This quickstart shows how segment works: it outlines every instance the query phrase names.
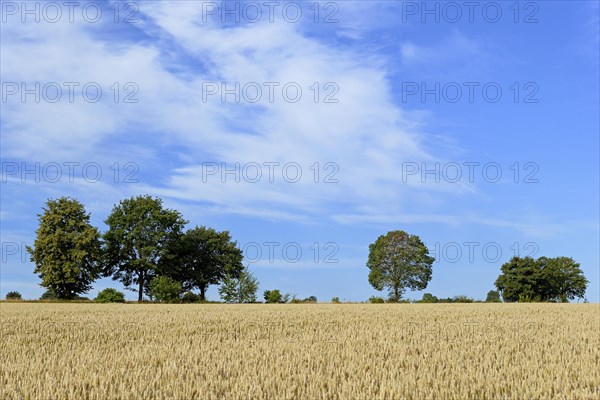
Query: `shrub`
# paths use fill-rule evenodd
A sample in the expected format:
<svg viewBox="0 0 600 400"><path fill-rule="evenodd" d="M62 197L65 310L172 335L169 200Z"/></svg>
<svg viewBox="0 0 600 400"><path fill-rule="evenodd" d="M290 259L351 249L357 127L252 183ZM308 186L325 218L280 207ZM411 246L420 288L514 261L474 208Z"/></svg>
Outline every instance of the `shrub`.
<svg viewBox="0 0 600 400"><path fill-rule="evenodd" d="M189 291L185 293L184 293L181 299L183 303L194 303L199 301L199 295L196 294L190 291Z"/></svg>
<svg viewBox="0 0 600 400"><path fill-rule="evenodd" d="M149 292L151 296L160 302L175 302L179 300L179 296L181 292L181 284L173 279L169 277L165 276L157 276L150 281L149 286Z"/></svg>
<svg viewBox="0 0 600 400"><path fill-rule="evenodd" d="M385 303L385 300L381 297L375 296L371 296L368 300L369 303Z"/></svg>
<svg viewBox="0 0 600 400"><path fill-rule="evenodd" d="M465 295L459 295L461 296L456 296L453 298L453 302L458 303L473 303L474 301L473 299L468 297Z"/></svg>
<svg viewBox="0 0 600 400"><path fill-rule="evenodd" d="M58 298L57 294L52 291L52 290L48 290L42 294L40 298L40 300L57 300Z"/></svg>
<svg viewBox="0 0 600 400"><path fill-rule="evenodd" d="M303 300L304 302L313 303L317 303L317 297L315 296L310 296Z"/></svg>
<svg viewBox="0 0 600 400"><path fill-rule="evenodd" d="M266 302L267 303L282 303L283 301L283 297L281 293L278 289L273 289L275 290L266 290L263 295ZM293 301L297 299L293 299L292 301Z"/></svg>
<svg viewBox="0 0 600 400"><path fill-rule="evenodd" d="M21 294L17 291L11 291L6 294L6 300L16 301L17 300L22 300L22 298Z"/></svg>
<svg viewBox="0 0 600 400"><path fill-rule="evenodd" d="M113 288L108 288L103 290L99 293L95 299L96 302L102 303L121 302L125 302L124 293L123 293Z"/></svg>
<svg viewBox="0 0 600 400"><path fill-rule="evenodd" d="M341 303L339 297L336 296L332 298L331 301L333 303Z"/></svg>

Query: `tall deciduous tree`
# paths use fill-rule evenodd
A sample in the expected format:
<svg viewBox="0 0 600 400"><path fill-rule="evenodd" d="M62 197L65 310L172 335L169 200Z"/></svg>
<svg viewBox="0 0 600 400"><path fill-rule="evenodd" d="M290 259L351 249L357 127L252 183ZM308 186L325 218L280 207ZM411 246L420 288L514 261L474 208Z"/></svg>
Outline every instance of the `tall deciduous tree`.
<svg viewBox="0 0 600 400"><path fill-rule="evenodd" d="M525 299L529 301L555 301L566 302L575 298L584 296L588 282L580 268L580 265L571 258L565 257L559 257L553 258L541 257L536 260L530 257L514 257L500 267L502 272L495 282L496 287L501 291L503 299L508 302L513 302Z"/></svg>
<svg viewBox="0 0 600 400"><path fill-rule="evenodd" d="M75 199L63 197L56 200L48 200L42 214L38 214L39 222L39 227L36 232L36 239L33 247L28 246L27 250L31 255L31 259L35 264L34 272L39 274L42 280L41 286L45 287L59 298L66 299L73 299L79 294L88 292L91 288L94 281L100 276L101 268L100 261L101 247L100 234L97 228L90 225L90 216L85 210L83 205Z"/></svg>
<svg viewBox="0 0 600 400"><path fill-rule="evenodd" d="M539 273L539 264L531 257L514 257L508 262L501 266L502 273L496 280L495 285L502 294L504 301L511 302L518 301L520 297L530 299L536 301L542 301L540 288L542 287L541 277Z"/></svg>
<svg viewBox="0 0 600 400"><path fill-rule="evenodd" d="M241 250L237 247L237 243L232 240L228 231L219 232L213 229L202 226L187 230L178 242L174 242L169 252L169 256L166 260L166 265L165 269L169 270L168 274L181 282L184 290L191 290L197 287L200 291L200 300L204 301L209 285L218 284L227 276L238 278L243 268L243 255Z"/></svg>
<svg viewBox="0 0 600 400"><path fill-rule="evenodd" d="M255 303L257 299L256 295L259 285L258 281L248 269L250 268L246 267L240 272L239 277L227 276L223 279L223 282L219 289L219 294L224 301L230 303Z"/></svg>
<svg viewBox="0 0 600 400"><path fill-rule="evenodd" d="M127 287L138 292L138 302L142 301L144 291L148 291L148 283L157 274L161 260L165 255L168 248L180 239L183 227L187 223L178 211L163 208L161 199L148 196L139 196L123 200L115 206L105 222L109 228L104 235L105 248L104 261L104 272L106 276L112 276L114 280L119 280ZM131 288L135 284L137 289Z"/></svg>
<svg viewBox="0 0 600 400"><path fill-rule="evenodd" d="M377 290L389 289L390 300L398 302L406 289L417 290L425 289L432 276L432 263L436 260L429 255L428 249L417 235L410 235L402 230L388 232L385 236L381 236L369 246L369 254L367 266L370 270L369 277L369 283Z"/></svg>
<svg viewBox="0 0 600 400"><path fill-rule="evenodd" d="M563 302L567 302L576 298L580 298L584 297L588 282L580 268L580 264L575 262L572 258L566 257L562 257L550 258L542 257L537 260L541 264L542 278L546 283L547 290L546 297L551 300Z"/></svg>

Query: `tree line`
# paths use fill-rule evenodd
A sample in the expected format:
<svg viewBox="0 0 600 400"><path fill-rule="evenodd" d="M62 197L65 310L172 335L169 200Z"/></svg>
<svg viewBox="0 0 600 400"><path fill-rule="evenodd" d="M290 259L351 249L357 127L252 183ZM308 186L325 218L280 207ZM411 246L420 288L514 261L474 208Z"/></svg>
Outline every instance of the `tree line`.
<svg viewBox="0 0 600 400"><path fill-rule="evenodd" d="M39 222L34 245L26 247L35 265L34 271L42 280L41 285L61 299L72 299L90 290L94 281L101 277L109 277L122 283L127 289L137 292L140 303L145 295L155 294L168 296L170 286L179 285L179 291L199 290L199 300L205 300L206 291L209 286L223 281L232 282L239 279L244 270L242 252L232 240L228 231L219 232L211 228L199 226L183 231L187 222L178 211L165 208L161 199L148 196L138 196L123 200L113 208L105 223L109 229L102 235L90 222L90 216L78 200L65 197L47 201L42 213L38 214Z"/></svg>
<svg viewBox="0 0 600 400"><path fill-rule="evenodd" d="M584 296L589 282L585 277L578 263L569 257L541 257L537 259L515 256L501 266L501 273L495 282L497 290L488 292L486 301L492 302L500 301L500 295L505 302L566 302ZM399 302L406 289L417 290L424 290L432 276L432 266L435 259L429 255L428 249L418 236L399 230L382 235L370 246L367 266L370 270L368 280L377 291L388 290L388 302ZM440 299L426 292L421 302L474 302L463 296L456 298Z"/></svg>
<svg viewBox="0 0 600 400"><path fill-rule="evenodd" d="M33 246L27 248L43 287L48 289L48 297L68 300L77 298L91 289L93 282L101 277L110 277L138 294L138 301L142 303L144 294L159 301L205 301L208 286L220 284L219 293L224 302L239 303L257 303L258 281L243 264L243 254L227 230L221 232L199 225L185 231L186 221L178 211L165 208L161 199L145 195L122 200L114 206L105 223L108 229L103 234L90 223L90 215L78 200L66 197L47 200L42 213L38 214L39 224ZM489 291L486 301L499 302L501 297L506 302L542 301L563 302L584 296L588 284L578 263L568 257L541 257L537 259L516 256L501 266L501 274L494 283L498 291ZM435 260L419 237L397 229L380 236L369 247L367 266L369 270L368 281L378 291L388 290L388 302L401 302L405 290L424 290L432 277L432 265ZM266 290L263 295L266 302L276 303L297 302L316 302L314 295L302 300L293 298L276 290ZM419 302L470 302L466 296L444 299L426 293ZM119 291L109 289L100 299L120 299ZM385 302L383 298L373 296L369 302ZM336 296L331 302L340 302Z"/></svg>

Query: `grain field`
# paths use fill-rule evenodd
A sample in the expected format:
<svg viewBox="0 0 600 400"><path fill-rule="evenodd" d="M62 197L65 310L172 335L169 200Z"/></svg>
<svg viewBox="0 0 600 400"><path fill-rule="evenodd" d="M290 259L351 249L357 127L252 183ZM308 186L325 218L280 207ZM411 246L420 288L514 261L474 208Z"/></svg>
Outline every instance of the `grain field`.
<svg viewBox="0 0 600 400"><path fill-rule="evenodd" d="M1 334L0 351L0 399L301 399L445 399L600 399L600 309L598 304L331 304L240 305L208 304L198 305L0 303Z"/></svg>

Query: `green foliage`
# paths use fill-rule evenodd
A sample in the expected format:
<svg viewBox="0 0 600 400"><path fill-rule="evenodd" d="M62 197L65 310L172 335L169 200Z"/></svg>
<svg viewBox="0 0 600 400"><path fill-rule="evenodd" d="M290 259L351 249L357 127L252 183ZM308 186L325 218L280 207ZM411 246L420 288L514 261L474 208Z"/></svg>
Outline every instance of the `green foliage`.
<svg viewBox="0 0 600 400"><path fill-rule="evenodd" d="M156 276L149 282L148 289L150 296L160 302L176 302L179 300L179 296L182 290L181 288L181 284L170 277L166 276Z"/></svg>
<svg viewBox="0 0 600 400"><path fill-rule="evenodd" d="M385 303L385 301L382 297L372 296L368 299L369 304L370 303Z"/></svg>
<svg viewBox="0 0 600 400"><path fill-rule="evenodd" d="M165 255L166 249L180 238L183 227L187 223L178 211L163 208L161 199L148 196L139 196L123 200L115 206L105 222L109 229L104 235L105 247L104 274L122 282L127 288L138 292L138 302L142 301L144 291L148 291L148 282L161 272L165 275L167 271L159 271L159 264ZM130 288L137 284L137 289Z"/></svg>
<svg viewBox="0 0 600 400"><path fill-rule="evenodd" d="M390 300L398 302L406 289L417 290L425 289L432 276L432 263L436 260L428 255L429 251L417 235L410 235L403 231L391 231L384 236L380 236L375 242L370 245L367 266L370 270L369 277L369 283L377 290L389 289Z"/></svg>
<svg viewBox="0 0 600 400"><path fill-rule="evenodd" d="M36 237L33 247L28 246L27 250L31 255L31 259L35 264L34 273L38 274L42 280L41 286L45 287L50 290L60 299L74 299L78 294L88 292L91 288L93 283L100 275L101 244L99 231L89 223L90 217L85 211L84 207L78 200L62 197L56 200L48 199L42 213L38 215L39 227L36 231Z"/></svg>
<svg viewBox="0 0 600 400"><path fill-rule="evenodd" d="M458 296L451 297L445 298L439 298L437 302L442 303L474 303L475 301L474 299L469 297L465 295L460 295Z"/></svg>
<svg viewBox="0 0 600 400"><path fill-rule="evenodd" d="M309 296L303 300L303 302L310 303L317 303L318 301L316 296Z"/></svg>
<svg viewBox="0 0 600 400"><path fill-rule="evenodd" d="M240 274L244 268L242 263L243 259L242 251L237 247L237 243L232 240L228 231L219 232L213 229L202 226L191 229L185 232L181 238L170 246L168 254L163 263L165 272L180 282L185 290L190 290L196 288L200 289L200 299L205 301L205 293L209 285L221 283L226 277L233 278L239 278Z"/></svg>
<svg viewBox="0 0 600 400"><path fill-rule="evenodd" d="M258 290L259 283L258 281L249 270L247 266L240 272L238 277L230 275L226 275L219 289L219 294L224 301L228 303L255 303L257 300L256 294Z"/></svg>
<svg viewBox="0 0 600 400"><path fill-rule="evenodd" d="M499 291L491 290L487 293L487 294L485 302L501 302L500 293Z"/></svg>
<svg viewBox="0 0 600 400"><path fill-rule="evenodd" d="M497 278L495 285L502 294L504 301L511 302L551 301L566 302L575 298L584 296L588 282L580 268L579 264L569 257L559 257L553 258L541 257L536 260L530 257L514 257L509 261L501 266L501 275Z"/></svg>
<svg viewBox="0 0 600 400"><path fill-rule="evenodd" d="M541 298L539 295L533 296L532 296L528 294L519 294L518 301L518 302L522 303L526 303L541 302Z"/></svg>
<svg viewBox="0 0 600 400"><path fill-rule="evenodd" d="M438 303L439 301L439 299L437 297L430 293L424 293L422 299L417 302L422 303Z"/></svg>
<svg viewBox="0 0 600 400"><path fill-rule="evenodd" d="M294 304L307 303L317 303L317 299L316 296L310 296L304 299L298 299L294 296L290 301L290 303ZM286 301L282 301L285 302L287 302ZM285 296L284 299L285 300Z"/></svg>
<svg viewBox="0 0 600 400"><path fill-rule="evenodd" d="M275 290L265 290L263 295L266 302L267 303L284 303L284 299L281 293L278 289L273 289Z"/></svg>
<svg viewBox="0 0 600 400"><path fill-rule="evenodd" d="M544 288L546 292L540 296L551 301L567 302L576 298L580 298L584 297L586 290L588 281L584 276L579 264L569 257L562 257L550 258L542 257L538 259L542 273L542 279L545 283Z"/></svg>
<svg viewBox="0 0 600 400"><path fill-rule="evenodd" d="M342 302L340 301L339 297L336 296L331 299L331 303L335 303L337 304Z"/></svg>
<svg viewBox="0 0 600 400"><path fill-rule="evenodd" d="M190 291L188 291L182 295L181 301L184 303L194 303L199 301L199 297L197 294Z"/></svg>
<svg viewBox="0 0 600 400"><path fill-rule="evenodd" d="M13 301L22 300L22 296L21 296L20 292L16 291L12 291L7 293L5 299L8 300Z"/></svg>
<svg viewBox="0 0 600 400"><path fill-rule="evenodd" d="M107 288L98 293L98 294L94 301L101 303L124 302L125 300L124 293L121 292L113 288Z"/></svg>
<svg viewBox="0 0 600 400"><path fill-rule="evenodd" d="M57 300L58 298L57 294L55 293L51 290L47 290L41 295L40 300Z"/></svg>
<svg viewBox="0 0 600 400"><path fill-rule="evenodd" d="M474 299L470 298L465 295L458 295L460 296L455 296L452 300L452 302L457 303L473 303L474 301Z"/></svg>

